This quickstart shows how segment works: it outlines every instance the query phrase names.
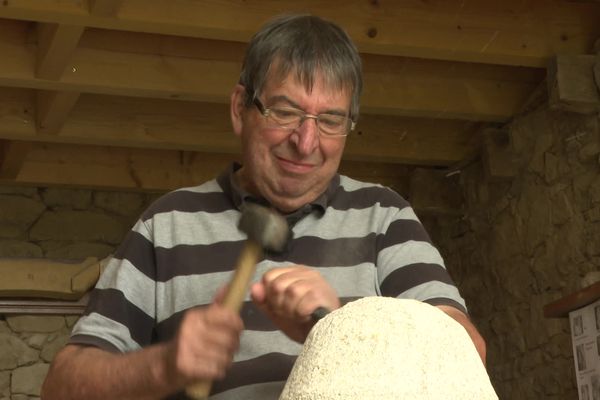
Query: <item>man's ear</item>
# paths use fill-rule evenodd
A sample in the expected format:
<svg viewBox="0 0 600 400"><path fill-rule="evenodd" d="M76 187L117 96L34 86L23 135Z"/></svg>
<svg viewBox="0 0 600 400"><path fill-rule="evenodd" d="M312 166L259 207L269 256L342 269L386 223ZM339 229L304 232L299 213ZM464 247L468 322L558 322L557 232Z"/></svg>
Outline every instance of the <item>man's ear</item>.
<svg viewBox="0 0 600 400"><path fill-rule="evenodd" d="M243 85L237 84L234 88L230 100L230 111L233 130L236 136L240 136L242 132L244 119L243 121L244 111L245 109L246 91Z"/></svg>

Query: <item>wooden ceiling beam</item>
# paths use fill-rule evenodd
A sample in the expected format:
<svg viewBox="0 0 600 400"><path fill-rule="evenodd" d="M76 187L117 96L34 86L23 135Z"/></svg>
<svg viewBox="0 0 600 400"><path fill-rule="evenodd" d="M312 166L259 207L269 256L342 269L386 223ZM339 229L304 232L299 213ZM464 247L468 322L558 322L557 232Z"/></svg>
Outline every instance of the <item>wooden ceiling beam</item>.
<svg viewBox="0 0 600 400"><path fill-rule="evenodd" d="M106 146L127 146L141 148L168 149L237 154L240 150L238 140L231 131L228 106L223 104L129 98L93 95L82 95L59 133L53 135L36 128L31 113L33 97L28 90L0 88L0 138L16 140L41 141ZM360 161L374 161L413 165L451 165L461 160L469 154L478 124L464 121L450 120L433 120L375 115L365 115L360 118L356 131L347 138L345 159Z"/></svg>
<svg viewBox="0 0 600 400"><path fill-rule="evenodd" d="M246 42L262 23L274 15L284 12L309 12L334 20L346 28L362 52L368 53L459 61L540 67L544 67L552 54L583 54L591 49L594 41L600 34L600 8L598 3L536 0L525 2L519 0L466 2L462 1L388 2L354 0L345 3L342 11L334 1L329 3L285 0L269 3L217 1L205 2L182 0L175 2L171 0L124 0L119 8L118 18L108 18L90 14L86 3L78 0L58 1L9 0L0 7L0 17L64 24L82 24L90 27Z"/></svg>
<svg viewBox="0 0 600 400"><path fill-rule="evenodd" d="M17 141L0 140L0 179L9 180L15 180L21 171L25 162L25 160L31 148L31 143L27 142Z"/></svg>
<svg viewBox="0 0 600 400"><path fill-rule="evenodd" d="M73 25L38 23L37 27L38 39L36 65L36 79L55 80L60 79L71 60L73 54L84 31L84 27ZM53 91L55 92L38 91L36 114L38 128L52 134L58 132L66 120L72 108L79 97L79 93L75 92Z"/></svg>
<svg viewBox="0 0 600 400"><path fill-rule="evenodd" d="M550 106L555 109L586 114L592 114L600 112L600 82L597 82L593 72L596 64L600 65L600 56L592 55L583 55L571 56L557 55L548 68L548 76L547 80Z"/></svg>
<svg viewBox="0 0 600 400"><path fill-rule="evenodd" d="M10 184L43 185L148 191L167 191L182 187L196 185L217 176L233 161L239 161L235 156L228 154L206 153L170 150L140 149L44 143L27 143L30 151L26 155L18 172L11 176L0 176L0 184ZM406 193L408 188L408 169L393 164L356 162L344 160L340 167L340 172L358 179L380 183L389 186L402 193Z"/></svg>
<svg viewBox="0 0 600 400"><path fill-rule="evenodd" d="M95 16L106 17L111 17L116 15L119 8L123 0L88 0L89 10L90 14Z"/></svg>
<svg viewBox="0 0 600 400"><path fill-rule="evenodd" d="M54 91L50 92L41 90L37 92L36 113L36 121L39 132L43 132L47 134L56 134L61 129L80 96L80 92L60 92Z"/></svg>
<svg viewBox="0 0 600 400"><path fill-rule="evenodd" d="M70 62L84 29L82 26L58 24L39 23L38 26L38 41L37 52L36 77L41 79L58 80L62 76L65 69Z"/></svg>
<svg viewBox="0 0 600 400"><path fill-rule="evenodd" d="M31 143L31 150L17 178L4 182L16 184L49 185L157 191L167 190L190 185L210 179L235 158L231 155L212 154L200 154L193 156L189 153L173 150L139 149L74 145L50 143Z"/></svg>
<svg viewBox="0 0 600 400"><path fill-rule="evenodd" d="M500 66L478 66L445 62L373 56L365 58L365 91L361 102L363 112L392 115L492 121L503 122L516 112L534 89L544 71ZM0 54L4 55L0 60L0 85L48 90L94 93L127 96L165 98L227 103L233 86L237 80L241 66L239 62L227 60L206 60L181 57L126 53L86 48L78 48L72 59L72 67L57 81L38 79L31 73L35 50L29 46L0 41Z"/></svg>
<svg viewBox="0 0 600 400"><path fill-rule="evenodd" d="M464 63L459 63L380 56L366 56L364 60L364 89L361 106L364 111L379 114L501 122L505 121L520 109L543 76L543 70Z"/></svg>

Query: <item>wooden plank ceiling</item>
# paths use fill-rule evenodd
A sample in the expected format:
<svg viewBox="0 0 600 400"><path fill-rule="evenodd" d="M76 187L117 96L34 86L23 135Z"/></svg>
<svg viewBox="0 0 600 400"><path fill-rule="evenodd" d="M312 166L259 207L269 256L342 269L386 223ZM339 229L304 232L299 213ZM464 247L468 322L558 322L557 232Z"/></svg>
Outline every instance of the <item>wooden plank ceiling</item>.
<svg viewBox="0 0 600 400"><path fill-rule="evenodd" d="M284 12L309 12L339 22L359 46L364 61L365 83L361 117L356 132L349 136L342 171L364 179L373 179L400 188L413 167L451 168L478 155L482 128L510 121L544 79L546 64L557 54L588 54L600 33L600 2L556 0L404 1L363 0L359 1L213 0L3 0L0 4L0 184L62 185L146 190L164 190L199 182L217 173L240 151L230 128L227 100L239 73L245 43L269 17Z"/></svg>

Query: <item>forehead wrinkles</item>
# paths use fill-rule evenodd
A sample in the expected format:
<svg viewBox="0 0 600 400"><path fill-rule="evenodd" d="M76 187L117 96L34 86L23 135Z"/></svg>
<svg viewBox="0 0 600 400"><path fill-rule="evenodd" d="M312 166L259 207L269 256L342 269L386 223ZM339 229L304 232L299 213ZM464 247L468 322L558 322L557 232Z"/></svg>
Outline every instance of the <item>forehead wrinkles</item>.
<svg viewBox="0 0 600 400"><path fill-rule="evenodd" d="M295 82L300 83L304 88L307 94L311 94L314 86L316 82L322 83L323 88L329 91L347 94L352 92L352 85L335 74L329 69L324 69L317 66L313 68L286 67L286 65L282 65L278 62L273 62L269 68L267 75L269 78L281 84L289 77L293 78Z"/></svg>

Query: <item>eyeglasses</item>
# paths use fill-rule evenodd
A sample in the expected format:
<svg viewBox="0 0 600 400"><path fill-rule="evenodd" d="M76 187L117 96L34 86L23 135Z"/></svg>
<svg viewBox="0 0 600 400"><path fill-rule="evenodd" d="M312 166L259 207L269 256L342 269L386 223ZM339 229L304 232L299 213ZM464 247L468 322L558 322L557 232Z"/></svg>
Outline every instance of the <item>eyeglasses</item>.
<svg viewBox="0 0 600 400"><path fill-rule="evenodd" d="M256 96L253 96L253 103L271 126L291 130L299 128L307 119L315 119L320 134L327 136L336 137L347 136L349 132L354 129L356 123L346 116L325 113L316 115L309 114L301 110L290 107L272 107L266 108Z"/></svg>

